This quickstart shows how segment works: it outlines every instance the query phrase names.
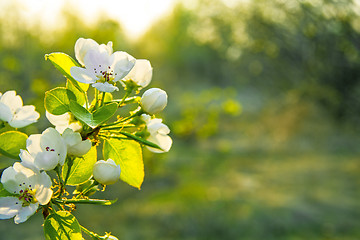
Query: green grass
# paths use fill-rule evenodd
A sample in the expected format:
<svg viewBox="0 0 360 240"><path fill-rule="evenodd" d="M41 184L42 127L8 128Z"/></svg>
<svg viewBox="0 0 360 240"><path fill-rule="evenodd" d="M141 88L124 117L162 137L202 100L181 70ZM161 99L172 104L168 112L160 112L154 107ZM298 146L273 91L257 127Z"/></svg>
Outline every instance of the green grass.
<svg viewBox="0 0 360 240"><path fill-rule="evenodd" d="M192 148L178 143L169 154L161 155L145 155L146 175L141 192L121 182L109 187L104 193L97 193L97 197L118 198L118 202L112 206L80 206L74 213L82 225L101 234L109 230L120 239L132 240L138 239L155 240L180 239L184 240L241 239L287 239L291 240L304 239L360 239L360 207L359 198L360 171L359 156L354 153L335 154L326 152L300 152L294 153L274 152L235 152L223 153ZM43 239L40 213L24 224L15 225L12 220L3 220L0 225L1 239Z"/></svg>

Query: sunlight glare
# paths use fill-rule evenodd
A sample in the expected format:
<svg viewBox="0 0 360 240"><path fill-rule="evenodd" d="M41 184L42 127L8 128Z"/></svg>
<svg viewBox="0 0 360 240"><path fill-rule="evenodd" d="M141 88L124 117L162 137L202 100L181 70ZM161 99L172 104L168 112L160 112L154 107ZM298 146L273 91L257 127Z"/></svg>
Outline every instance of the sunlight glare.
<svg viewBox="0 0 360 240"><path fill-rule="evenodd" d="M91 24L101 17L100 14L107 14L107 17L119 21L130 38L137 38L142 34L157 20L164 15L168 14L174 6L177 0L155 0L151 1L147 0L135 0L131 1L115 0L104 0L100 1L96 0L80 0L76 1L66 0L53 1L43 0L18 0L18 3L21 8L23 16L30 21L40 21L44 27L50 27L61 26L61 13L62 7L68 5L81 16L87 24Z"/></svg>

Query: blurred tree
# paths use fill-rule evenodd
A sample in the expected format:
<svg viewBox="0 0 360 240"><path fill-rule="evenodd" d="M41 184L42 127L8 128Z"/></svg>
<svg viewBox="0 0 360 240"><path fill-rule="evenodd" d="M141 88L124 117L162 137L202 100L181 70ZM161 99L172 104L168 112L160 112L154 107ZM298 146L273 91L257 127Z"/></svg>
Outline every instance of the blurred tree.
<svg viewBox="0 0 360 240"><path fill-rule="evenodd" d="M272 1L260 0L241 2L231 4L217 0L201 0L190 3L192 5L179 4L169 18L161 20L151 28L138 44L139 51L153 60L154 65L161 66L163 75L159 77L168 88L177 82L178 91L201 89L205 86L235 86L240 92L254 87L264 99L285 99L288 92L299 95L300 99L318 104L329 111L333 117L341 122L350 120L352 123L359 120L360 104L359 98L360 88L360 60L359 56L360 26L359 7L351 1L315 1L280 0Z"/></svg>

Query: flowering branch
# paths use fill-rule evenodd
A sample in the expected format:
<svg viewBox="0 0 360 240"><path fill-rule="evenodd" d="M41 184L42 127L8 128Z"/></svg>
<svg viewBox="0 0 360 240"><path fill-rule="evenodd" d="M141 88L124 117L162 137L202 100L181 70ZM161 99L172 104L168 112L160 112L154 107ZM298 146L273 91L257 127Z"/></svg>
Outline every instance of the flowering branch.
<svg viewBox="0 0 360 240"><path fill-rule="evenodd" d="M45 59L50 61L66 78L66 87L57 87L46 92L44 102L47 118L54 127L49 127L41 133L28 136L16 129L35 123L40 117L34 106L24 105L20 96L14 91L0 93L0 129L8 125L16 130L0 133L0 153L12 158L22 160L8 167L2 172L0 187L0 219L14 218L16 224L23 223L41 208L44 218L44 231L46 239L82 240L82 232L96 239L116 240L117 238L107 233L101 236L81 226L71 212L75 209L77 204L112 205L118 200L92 199L91 195L109 185L121 180L140 190L144 177L144 166L141 146L146 146L151 152L160 153L169 151L173 141L168 135L170 130L155 114L161 112L167 104L167 93L159 88L148 89L141 97L135 94L150 84L152 76L152 67L148 60L136 59L127 53L120 51L113 52L112 43L100 44L91 39L79 38L75 44L75 56L77 61L65 53L53 53L45 55ZM116 116L117 121L112 121L118 109L128 104L137 105L134 109L123 116ZM112 93L119 90L120 84L125 93L121 99L114 99ZM76 190L71 194L66 190L70 186L75 186ZM94 88L94 95L89 97L88 90L90 86ZM54 170L57 178L51 178L48 172ZM102 153L103 160L98 160L98 151Z"/></svg>

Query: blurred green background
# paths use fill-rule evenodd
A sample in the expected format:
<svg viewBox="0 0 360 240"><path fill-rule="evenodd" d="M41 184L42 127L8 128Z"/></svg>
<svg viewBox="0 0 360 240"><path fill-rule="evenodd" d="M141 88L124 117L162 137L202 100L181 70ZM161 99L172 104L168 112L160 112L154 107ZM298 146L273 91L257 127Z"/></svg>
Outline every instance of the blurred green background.
<svg viewBox="0 0 360 240"><path fill-rule="evenodd" d="M63 9L64 21L61 27L51 31L25 24L16 5L2 12L0 19L0 91L15 90L23 97L25 104L34 104L41 115L40 122L23 129L28 134L38 133L50 125L45 117L43 104L44 92L56 86L65 86L65 80L52 65L44 60L44 54L59 51L74 56L74 44L79 37L92 38L101 43L114 42L114 50L123 50L138 58L150 59L154 70L151 87L159 87L167 91L170 103L161 116L170 128L174 143L170 153L155 155L144 149L145 179L141 192L121 182L108 187L106 192L98 193L97 197L118 198L118 202L112 207L92 206L80 206L74 213L82 225L98 233L111 232L120 239L128 240L137 239L156 240L281 239L360 239L360 123L360 8L357 1L313 0L263 0L241 1L200 0L179 2L171 13L159 20L141 37L135 40L127 37L120 23L107 18L100 18L95 25L89 25L69 7ZM0 226L0 239L44 240L41 213L22 224L16 226L12 220L2 220ZM1 156L1 168L12 165L11 160Z"/></svg>

